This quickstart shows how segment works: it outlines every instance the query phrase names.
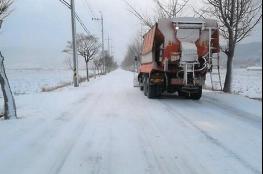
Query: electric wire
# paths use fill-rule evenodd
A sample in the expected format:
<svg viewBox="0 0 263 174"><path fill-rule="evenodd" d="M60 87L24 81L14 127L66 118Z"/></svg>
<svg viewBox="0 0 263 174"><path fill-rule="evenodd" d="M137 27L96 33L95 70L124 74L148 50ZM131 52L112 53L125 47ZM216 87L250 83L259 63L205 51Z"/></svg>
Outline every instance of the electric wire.
<svg viewBox="0 0 263 174"><path fill-rule="evenodd" d="M74 14L74 15L76 19L81 26L84 31L88 34L92 33L87 29L87 28L85 24L84 24L79 16L75 11ZM71 6L67 1L63 0L59 0L60 2L64 4L67 8L71 9Z"/></svg>

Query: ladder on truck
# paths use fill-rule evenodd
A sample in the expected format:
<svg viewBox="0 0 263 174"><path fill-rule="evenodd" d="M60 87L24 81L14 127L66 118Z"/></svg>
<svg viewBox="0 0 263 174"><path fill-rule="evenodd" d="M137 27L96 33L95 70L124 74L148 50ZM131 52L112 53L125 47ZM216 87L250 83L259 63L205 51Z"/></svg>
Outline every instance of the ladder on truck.
<svg viewBox="0 0 263 174"><path fill-rule="evenodd" d="M223 90L221 78L220 70L219 53L216 53L216 55L211 55L213 56L209 58L210 64L210 68L209 72L211 83L211 87L213 91L221 91Z"/></svg>
<svg viewBox="0 0 263 174"><path fill-rule="evenodd" d="M211 42L214 39L218 39L216 38L212 38L212 28L209 28L209 53L208 51L209 57L209 66L210 64L209 71L211 83L211 87L213 91L221 91L223 90L221 78L220 69L220 57L219 53L212 53L212 50L216 48L212 47Z"/></svg>

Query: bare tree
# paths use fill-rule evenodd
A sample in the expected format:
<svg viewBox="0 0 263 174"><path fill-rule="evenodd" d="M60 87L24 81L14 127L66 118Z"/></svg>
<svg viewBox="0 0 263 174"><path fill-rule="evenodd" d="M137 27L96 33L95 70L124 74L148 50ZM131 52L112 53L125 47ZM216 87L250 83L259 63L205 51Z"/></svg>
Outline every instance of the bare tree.
<svg viewBox="0 0 263 174"><path fill-rule="evenodd" d="M222 50L227 56L227 72L224 85L224 92L231 92L232 74L232 65L235 52L236 45L242 40L247 37L256 25L261 21L262 17L262 2L257 0L206 0L209 6L206 10L202 10L199 14L204 17L209 16L209 17L214 16L220 23L220 27L221 33L223 37L227 42L226 48L222 48Z"/></svg>
<svg viewBox="0 0 263 174"><path fill-rule="evenodd" d="M10 6L13 4L13 0L0 0L0 21L1 21L7 17L10 13L11 12L10 10Z"/></svg>
<svg viewBox="0 0 263 174"><path fill-rule="evenodd" d="M94 61L92 65L92 66L94 78L96 79L97 75L97 69L94 63Z"/></svg>
<svg viewBox="0 0 263 174"><path fill-rule="evenodd" d="M71 57L67 56L64 61L65 66L69 69L73 71L74 71L73 62Z"/></svg>
<svg viewBox="0 0 263 174"><path fill-rule="evenodd" d="M128 47L126 54L123 61L122 62L121 67L122 65L122 68L130 70L133 66L135 62L133 61L135 61L135 57L140 58L141 56L141 52L142 44L140 40L139 35Z"/></svg>
<svg viewBox="0 0 263 174"><path fill-rule="evenodd" d="M87 81L89 81L89 62L94 59L95 55L98 53L100 46L100 45L97 38L92 35L78 34L77 34L76 38L77 36L76 42L78 54L84 58L86 67ZM72 54L72 43L70 42L68 42L68 44L65 49L64 52Z"/></svg>
<svg viewBox="0 0 263 174"><path fill-rule="evenodd" d="M117 63L114 59L114 56L110 55L108 51L106 51L105 54L104 58L105 57L106 68L106 72L108 72L108 73L118 68L118 64Z"/></svg>
<svg viewBox="0 0 263 174"><path fill-rule="evenodd" d="M183 10L186 6L188 4L189 0L167 0L169 1L161 0L153 0L156 6L156 15L152 16L152 17L145 15L141 12L140 12L136 9L134 7L128 0L123 0L127 5L129 9L130 12L136 17L146 26L151 28L158 20L158 19L165 18L174 18L178 16Z"/></svg>
<svg viewBox="0 0 263 174"><path fill-rule="evenodd" d="M158 17L161 18L173 18L177 17L178 13L179 15L185 7L189 1L190 0L180 0L182 1L176 0L170 0L167 2L163 2L159 0L154 0L155 3L157 7Z"/></svg>
<svg viewBox="0 0 263 174"><path fill-rule="evenodd" d="M6 119L13 119L17 118L16 107L14 98L10 87L8 79L6 75L4 63L4 58L0 51L0 82L3 95L4 99L4 113L0 117L2 116ZM0 0L0 29L4 19L10 14L10 6L12 5L13 1L11 0Z"/></svg>
<svg viewBox="0 0 263 174"><path fill-rule="evenodd" d="M94 65L96 70L97 70L98 74L98 75L102 75L103 71L103 62L102 58L99 57L99 58L93 60Z"/></svg>

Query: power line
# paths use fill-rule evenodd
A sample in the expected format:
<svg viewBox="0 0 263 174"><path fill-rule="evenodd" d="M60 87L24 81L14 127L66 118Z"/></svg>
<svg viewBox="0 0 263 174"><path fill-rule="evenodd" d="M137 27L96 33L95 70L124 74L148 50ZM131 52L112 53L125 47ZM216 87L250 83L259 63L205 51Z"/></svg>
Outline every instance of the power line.
<svg viewBox="0 0 263 174"><path fill-rule="evenodd" d="M62 3L70 9L71 9L71 5L67 2L64 0L58 0Z"/></svg>
<svg viewBox="0 0 263 174"><path fill-rule="evenodd" d="M79 16L75 11L74 14L74 15L76 19L81 26L84 31L88 34L92 33L87 29L86 25L82 22L82 21ZM60 2L64 4L67 8L71 9L71 5L67 2L64 0L59 0Z"/></svg>
<svg viewBox="0 0 263 174"><path fill-rule="evenodd" d="M90 17L93 18L96 16L94 12L91 7L91 6L88 2L88 0L83 0L85 5L87 6L90 13Z"/></svg>
<svg viewBox="0 0 263 174"><path fill-rule="evenodd" d="M86 26L82 21L79 16L75 13L75 16L77 20L82 27L84 31L88 34L90 34L90 32L87 28Z"/></svg>

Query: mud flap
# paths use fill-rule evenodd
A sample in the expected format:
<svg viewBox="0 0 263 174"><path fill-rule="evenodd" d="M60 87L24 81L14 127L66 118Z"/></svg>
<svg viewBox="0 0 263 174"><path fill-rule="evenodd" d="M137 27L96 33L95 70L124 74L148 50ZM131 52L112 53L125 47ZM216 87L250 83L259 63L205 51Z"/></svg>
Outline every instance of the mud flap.
<svg viewBox="0 0 263 174"><path fill-rule="evenodd" d="M135 77L133 81L133 86L136 87L140 87L140 85L137 77Z"/></svg>
<svg viewBox="0 0 263 174"><path fill-rule="evenodd" d="M135 87L140 87L140 85L138 79L138 74L136 73L134 74L133 85Z"/></svg>

